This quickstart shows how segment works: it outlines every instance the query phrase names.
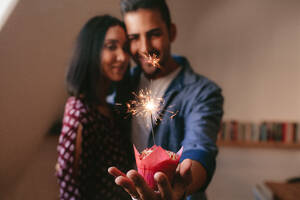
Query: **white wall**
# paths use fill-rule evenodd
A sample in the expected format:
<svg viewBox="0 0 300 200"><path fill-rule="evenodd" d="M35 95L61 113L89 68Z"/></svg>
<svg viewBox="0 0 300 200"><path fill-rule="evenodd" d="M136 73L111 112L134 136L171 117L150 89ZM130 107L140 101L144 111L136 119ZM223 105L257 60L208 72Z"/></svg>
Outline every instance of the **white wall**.
<svg viewBox="0 0 300 200"><path fill-rule="evenodd" d="M300 159L299 150L256 148L258 149L250 148L234 148L224 147L220 148L220 152L217 158L217 165L216 172L212 181L207 190L208 200L254 200L253 190L257 184L262 184L266 181L270 181L283 182L290 178L300 176L300 172L299 168L300 164Z"/></svg>
<svg viewBox="0 0 300 200"><path fill-rule="evenodd" d="M299 80L300 74L300 1L294 0L227 0L205 1L194 0L184 1L169 0L174 20L177 24L179 33L177 42L173 50L189 57L196 71L210 77L223 87L225 99L225 119L234 119L250 121L273 120L300 120L300 84Z"/></svg>

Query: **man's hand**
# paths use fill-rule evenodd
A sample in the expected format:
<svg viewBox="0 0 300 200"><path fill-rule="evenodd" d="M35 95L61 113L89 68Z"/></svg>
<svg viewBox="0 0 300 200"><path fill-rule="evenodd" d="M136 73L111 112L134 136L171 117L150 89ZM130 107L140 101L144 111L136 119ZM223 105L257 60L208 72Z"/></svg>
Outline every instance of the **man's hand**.
<svg viewBox="0 0 300 200"><path fill-rule="evenodd" d="M115 167L110 167L108 170L109 173L115 177L115 183L120 186L130 195L135 199L144 200L179 200L183 198L187 193L187 188L192 182L192 174L191 172L192 162L190 159L186 159L181 163L179 164L176 170L176 174L175 174L173 183L170 183L167 177L164 173L160 172L155 173L154 178L157 183L158 191L153 191L147 184L143 178L136 170L132 170L128 171L126 175Z"/></svg>

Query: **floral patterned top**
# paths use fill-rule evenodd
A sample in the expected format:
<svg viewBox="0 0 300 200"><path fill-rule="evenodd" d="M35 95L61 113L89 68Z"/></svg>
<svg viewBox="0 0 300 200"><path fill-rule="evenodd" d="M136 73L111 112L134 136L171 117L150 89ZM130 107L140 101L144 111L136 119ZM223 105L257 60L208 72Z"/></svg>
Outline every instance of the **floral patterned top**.
<svg viewBox="0 0 300 200"><path fill-rule="evenodd" d="M89 105L85 104L83 99L73 97L69 97L65 106L63 125L57 149L58 151L58 158L56 168L56 173L60 190L60 199L65 200L80 200L85 199L89 200L98 199L128 199L129 195L123 191L123 189L114 183L114 178L106 172L109 166L116 166L123 171L130 169L130 151L127 138L119 132L113 121L103 115L95 108ZM81 153L78 161L78 165L75 176L74 166L75 158L76 140L79 124L82 125Z"/></svg>

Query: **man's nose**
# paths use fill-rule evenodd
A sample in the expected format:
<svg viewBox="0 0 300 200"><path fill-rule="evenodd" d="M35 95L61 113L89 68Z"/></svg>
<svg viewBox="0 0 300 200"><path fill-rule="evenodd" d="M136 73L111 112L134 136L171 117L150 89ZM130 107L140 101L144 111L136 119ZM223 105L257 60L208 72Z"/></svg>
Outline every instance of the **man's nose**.
<svg viewBox="0 0 300 200"><path fill-rule="evenodd" d="M152 47L151 40L147 38L143 38L141 41L140 45L140 49L139 50L143 53L144 53L148 54L152 49Z"/></svg>

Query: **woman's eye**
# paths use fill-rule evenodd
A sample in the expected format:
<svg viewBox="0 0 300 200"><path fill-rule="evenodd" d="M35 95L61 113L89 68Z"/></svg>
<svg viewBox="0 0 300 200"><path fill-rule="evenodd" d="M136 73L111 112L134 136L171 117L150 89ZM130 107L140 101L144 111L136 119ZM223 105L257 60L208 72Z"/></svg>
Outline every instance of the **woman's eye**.
<svg viewBox="0 0 300 200"><path fill-rule="evenodd" d="M116 50L117 48L117 46L115 45L107 45L106 48L112 51Z"/></svg>

